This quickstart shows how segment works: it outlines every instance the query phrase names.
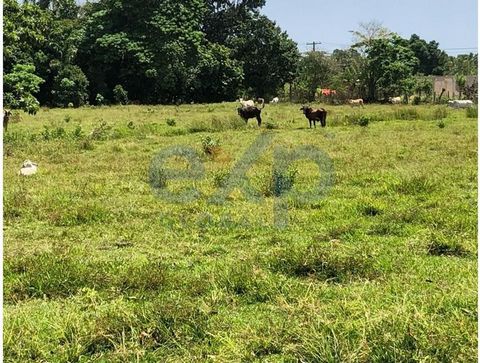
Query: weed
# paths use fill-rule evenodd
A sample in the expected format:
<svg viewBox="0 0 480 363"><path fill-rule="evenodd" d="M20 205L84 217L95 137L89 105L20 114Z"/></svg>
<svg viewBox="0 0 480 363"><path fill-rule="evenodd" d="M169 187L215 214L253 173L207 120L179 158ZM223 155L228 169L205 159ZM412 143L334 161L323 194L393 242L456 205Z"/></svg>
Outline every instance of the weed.
<svg viewBox="0 0 480 363"><path fill-rule="evenodd" d="M211 136L207 135L201 138L202 149L205 154L210 156L214 156L218 153L220 149L219 140L213 139Z"/></svg>
<svg viewBox="0 0 480 363"><path fill-rule="evenodd" d="M108 137L109 133L112 128L113 127L109 125L104 121L102 120L100 124L92 130L89 136L91 140L106 140Z"/></svg>

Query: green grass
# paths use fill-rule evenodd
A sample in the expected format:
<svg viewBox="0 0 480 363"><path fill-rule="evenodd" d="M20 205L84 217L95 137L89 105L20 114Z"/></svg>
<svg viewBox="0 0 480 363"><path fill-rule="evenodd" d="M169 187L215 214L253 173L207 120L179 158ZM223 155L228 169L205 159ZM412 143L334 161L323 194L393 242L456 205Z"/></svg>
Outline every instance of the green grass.
<svg viewBox="0 0 480 363"><path fill-rule="evenodd" d="M247 125L236 115L236 103L201 105L97 107L76 109L43 109L34 117L21 113L21 121L12 124L4 138L4 358L6 362L123 362L130 361L153 362L340 362L477 361L477 123L463 110L450 110L443 106L393 106L367 105L360 110L344 106L328 106L327 128L310 129L297 104L266 105L261 130L252 119ZM282 230L274 225L275 197L284 193L310 191L322 173L312 161L300 160L273 175L272 162L276 146L290 150L311 144L327 153L334 164L334 184L324 199L299 201L287 196L288 223ZM216 190L227 185L231 170L262 132L272 139L247 172L251 186L260 197L257 201L235 188L221 205L210 202ZM182 156L170 157L163 167L149 174L150 163L159 150L178 145L191 147L204 169L200 177L169 180L167 170L196 174ZM38 174L22 179L17 172L26 158L38 163ZM172 203L156 196L149 183L152 177L158 191L173 191L183 203ZM193 185L199 192L198 199L187 202L182 196ZM205 140L215 140L215 152L207 152ZM362 128L357 120L368 120Z"/></svg>

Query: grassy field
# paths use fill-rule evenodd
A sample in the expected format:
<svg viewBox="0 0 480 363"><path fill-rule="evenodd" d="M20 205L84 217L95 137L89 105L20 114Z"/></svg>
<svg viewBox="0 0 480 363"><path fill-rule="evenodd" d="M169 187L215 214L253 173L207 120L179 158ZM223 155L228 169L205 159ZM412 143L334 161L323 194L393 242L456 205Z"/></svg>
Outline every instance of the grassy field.
<svg viewBox="0 0 480 363"><path fill-rule="evenodd" d="M404 362L477 362L477 119L467 117L466 110L452 110L442 106L367 106L363 109L328 105L327 128L310 129L297 104L266 105L261 130L252 119L247 126L237 117L234 103L202 105L110 107L71 109L43 109L34 117L22 114L20 122L11 124L4 138L4 355L6 362ZM323 199L298 202L294 197L281 199L288 208L288 224L281 229L274 222L275 193L271 176L275 146L290 150L310 144L326 153L333 163L334 183ZM200 193L196 200L172 203L155 195L149 183L149 167L157 152L177 145L193 147L204 168L204 176L195 180L167 180L165 189L183 194L193 185ZM259 198L253 201L238 187L221 204L211 203L211 196L223 187L235 165L262 134L270 140L246 172ZM311 189L323 172L310 160L299 160L282 172L295 193ZM22 178L17 173L25 158L38 163L38 174ZM188 163L180 156L168 158L166 167L189 171Z"/></svg>

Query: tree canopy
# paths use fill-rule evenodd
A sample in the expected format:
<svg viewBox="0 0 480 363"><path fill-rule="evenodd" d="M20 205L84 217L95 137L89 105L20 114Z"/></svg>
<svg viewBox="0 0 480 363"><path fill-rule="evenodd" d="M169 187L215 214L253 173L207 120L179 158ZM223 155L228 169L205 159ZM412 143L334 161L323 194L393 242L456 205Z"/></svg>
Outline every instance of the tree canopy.
<svg viewBox="0 0 480 363"><path fill-rule="evenodd" d="M427 42L414 33L409 39L403 39L377 22L361 23L358 30L352 32L354 44L348 49L336 50L330 55L318 51L300 55L296 44L277 24L260 13L266 0L99 0L78 6L74 0L43 0L19 2L15 0L4 0L4 103L9 106L34 110L39 104L64 107L71 105L124 103L130 100L142 103L214 102L233 100L238 97L274 97L287 83L293 84L301 100L313 100L319 88L335 88L342 97L360 97L373 101L421 89L426 94L428 80L420 76L452 74L459 79L477 73L477 54L449 57L434 40Z"/></svg>

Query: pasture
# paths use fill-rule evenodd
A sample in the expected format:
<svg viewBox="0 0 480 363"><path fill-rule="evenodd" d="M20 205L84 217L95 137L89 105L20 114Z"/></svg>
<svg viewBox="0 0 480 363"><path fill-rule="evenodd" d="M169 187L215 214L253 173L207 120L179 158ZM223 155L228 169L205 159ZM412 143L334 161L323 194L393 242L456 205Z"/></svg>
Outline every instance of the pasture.
<svg viewBox="0 0 480 363"><path fill-rule="evenodd" d="M363 108L320 105L328 110L327 128L308 129L308 122L296 104L265 105L260 130L253 118L246 127L236 112L237 103L203 105L86 107L78 109L43 109L34 117L22 113L20 122L12 122L4 139L4 354L5 362L354 362L476 362L477 339L477 119L467 117L467 111L437 106L367 105ZM327 154L334 165L334 183L323 199L299 202L288 198L288 224L280 228L274 222L275 193L272 189L272 168L275 146L291 150L302 145L313 145ZM157 152L178 144L194 148L205 169L203 177L193 180L167 180L165 188L183 194L193 185L200 193L196 200L173 203L154 194L149 182L149 166ZM230 172L260 134L267 134L270 141L249 167L246 175L261 197L254 202L236 187L221 204L211 203L210 197L223 186ZM310 190L322 173L311 160L299 160L284 171L295 192ZM29 177L18 176L19 167L26 158L38 163L38 173ZM167 167L188 170L188 163L179 156L170 158Z"/></svg>

